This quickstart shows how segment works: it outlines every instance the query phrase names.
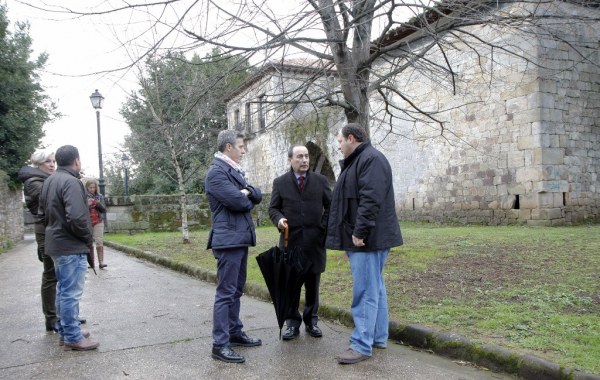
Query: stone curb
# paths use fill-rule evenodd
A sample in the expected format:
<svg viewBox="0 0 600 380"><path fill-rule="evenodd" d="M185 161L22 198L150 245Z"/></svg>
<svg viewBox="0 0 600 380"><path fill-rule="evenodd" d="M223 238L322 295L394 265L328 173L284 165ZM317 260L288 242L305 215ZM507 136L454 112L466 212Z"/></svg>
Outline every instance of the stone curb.
<svg viewBox="0 0 600 380"><path fill-rule="evenodd" d="M492 370L513 374L528 380L600 380L600 375L591 374L580 371L562 367L557 364L529 354L520 354L498 346L477 344L462 336L452 333L440 333L422 325L414 324L403 325L395 321L390 321L389 332L390 339L406 345L429 350L437 354L454 359L464 360ZM216 271L209 271L184 263L178 263L149 251L145 251L105 240L105 245L131 255L180 272L193 276L203 281L217 284ZM322 304L319 307L319 314L323 318L338 322L349 327L354 327L350 311ZM272 302L267 287L248 284L244 293L267 302Z"/></svg>

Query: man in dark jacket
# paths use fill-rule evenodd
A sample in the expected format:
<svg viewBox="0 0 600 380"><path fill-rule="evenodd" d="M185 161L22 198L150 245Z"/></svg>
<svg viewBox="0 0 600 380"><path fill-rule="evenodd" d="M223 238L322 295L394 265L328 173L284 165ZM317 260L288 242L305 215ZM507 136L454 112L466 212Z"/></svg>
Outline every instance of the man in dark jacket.
<svg viewBox="0 0 600 380"><path fill-rule="evenodd" d="M296 145L289 148L288 153L288 161L292 167L290 171L274 180L273 184L269 214L271 221L280 230L288 229L289 236L288 243L289 249L297 249L305 258L306 269L302 276L298 287L295 291L295 303L286 318L287 329L282 336L282 340L290 340L298 337L300 324L304 321L306 332L313 337L322 337L322 332L317 325L318 319L320 273L325 272L326 260L326 252L324 245L327 223L327 216L331 201L331 192L326 177L320 174L309 171L309 154L307 148L302 145ZM302 284L305 288L305 305L302 317L298 310ZM279 245L283 247L283 235Z"/></svg>
<svg viewBox="0 0 600 380"><path fill-rule="evenodd" d="M391 248L403 243L396 213L391 168L385 156L371 145L363 128L359 124L351 123L341 129L337 137L341 153L345 158L340 163L341 171L334 190L328 223L327 248L338 250L345 250L349 258L353 279L353 298L351 310L355 327L350 338L350 347L336 358L340 364L353 364L372 357L372 347L383 348L387 347L388 331L388 312L386 291L383 275L385 262Z"/></svg>
<svg viewBox="0 0 600 380"><path fill-rule="evenodd" d="M213 339L212 358L233 363L243 363L246 359L234 351L230 346L258 346L262 344L261 340L248 337L243 331L243 324L239 317L240 309L240 301L246 281L247 269L248 246L256 246L255 228L250 211L263 200L261 192L247 183L244 172L240 165L245 153L244 136L232 130L224 130L219 133L217 140L218 150L206 176L205 188L212 215L212 227L209 235L207 248L212 250L217 262L217 276L218 280L213 311Z"/></svg>
<svg viewBox="0 0 600 380"><path fill-rule="evenodd" d="M80 322L77 317L79 313L79 303L83 292L88 263L87 255L92 246L93 238L85 191L79 177L81 169L81 164L77 148L66 144L57 150L55 156L58 167L55 173L44 182L39 201L39 215L45 226L45 253L53 259L57 279L56 302L58 324L59 344L64 344L66 350L73 350L82 351L96 349L100 344L91 340L88 332L82 332L80 328Z"/></svg>

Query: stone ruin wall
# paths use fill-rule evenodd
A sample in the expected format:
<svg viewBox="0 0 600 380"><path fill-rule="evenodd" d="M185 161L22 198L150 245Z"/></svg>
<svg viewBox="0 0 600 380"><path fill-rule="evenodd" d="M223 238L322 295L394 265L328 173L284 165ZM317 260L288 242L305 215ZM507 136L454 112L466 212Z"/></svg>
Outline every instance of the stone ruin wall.
<svg viewBox="0 0 600 380"><path fill-rule="evenodd" d="M502 46L507 46L538 61L544 69L498 51L479 58L462 50L450 52L458 62L453 69L458 73L456 94L427 73L406 72L396 78L396 83L420 108L434 111L447 110L435 116L446 123L443 136L435 126L394 124L390 135L390 125L380 117L377 97L372 98L372 140L374 145L385 153L392 165L398 212L402 219L499 225L504 224L557 225L600 219L600 185L597 178L600 165L600 73L596 63L600 61L597 44L582 51L589 59L581 63L581 56L566 44L542 36L521 38L503 31L488 28L475 31L480 35L484 32ZM282 130L274 127L251 134L245 163L250 180L268 194L273 179L288 169L286 155L288 143ZM575 23L560 27L562 36L571 39L599 41L600 31ZM334 120L330 125L330 136L323 150L327 152L337 178L339 174L337 143L334 137L342 123ZM254 89L238 97L237 103L244 97L252 98ZM565 5L567 11L580 12L581 8ZM572 71L573 62L579 62ZM384 65L374 68L384 70Z"/></svg>
<svg viewBox="0 0 600 380"><path fill-rule="evenodd" d="M249 183L260 188L263 193L271 193L273 179L289 170L289 166L287 162L287 158L288 142L276 131L271 130L258 136L248 142L248 151L244 160L243 164L247 171L247 176Z"/></svg>
<svg viewBox="0 0 600 380"><path fill-rule="evenodd" d="M24 235L24 202L21 190L11 190L8 186L4 172L0 171L0 252L4 250L12 247L23 239Z"/></svg>
<svg viewBox="0 0 600 380"><path fill-rule="evenodd" d="M247 152L242 164L246 172L249 183L261 189L262 193L271 193L273 179L288 171L290 167L287 160L287 152L291 143L304 143L312 141L325 152L337 152L337 143L335 139L335 134L329 136L327 145L319 144L316 138L308 133L305 141L296 141L286 133L285 123L291 119L300 119L314 109L310 106L299 105L283 120L281 106L273 103L264 106L265 127L261 129L259 121L258 107L255 102L261 94L267 94L264 98L265 102L276 102L279 97L279 93L283 92L290 96L303 80L301 73L285 73L264 78L257 82L240 94L232 98L228 103L228 126L233 129L236 124L235 119L235 110L242 112L241 120L246 121L246 104L250 102L251 121L250 128L245 124L242 128L246 137ZM334 162L329 158L331 165L342 157L335 157ZM325 87L322 82L319 86L320 90ZM331 130L337 130L332 125Z"/></svg>
<svg viewBox="0 0 600 380"><path fill-rule="evenodd" d="M246 176L250 184L261 189L262 192L270 193L272 181L279 173L284 171L284 167L287 148L286 142L281 133L277 128L277 124L274 120L277 115L269 108L265 107L265 128L261 129L258 120L257 105L252 103L262 94L274 92L273 87L277 86L277 78L267 77L254 84L248 89L231 99L228 103L228 122L230 129L236 126L235 115L236 110L242 113L241 119L243 124L239 129L245 134L247 150L242 166L246 171ZM251 127L246 126L246 103L250 103L251 119ZM272 101L272 97L265 100Z"/></svg>
<svg viewBox="0 0 600 380"><path fill-rule="evenodd" d="M585 52L591 59L570 70L574 62L582 58L568 46L545 38L520 39L515 36L489 29L477 31L492 36L497 43L540 58L540 64L552 69L538 69L520 59L495 53L494 78L491 82L488 73L492 69L490 55L479 61L465 54L456 70L459 74L458 90L456 96L427 76L408 71L397 78L397 85L407 94L416 95L413 100L420 108L429 110L452 109L435 116L447 123L443 138L439 129L408 125L394 125L395 131L405 137L389 137L387 124L378 125L375 116L372 134L374 143L385 133L386 141L379 141L379 146L389 158L395 174L395 188L399 214L403 219L469 223L502 224L555 225L600 218L600 193L598 188L600 117L600 71L592 62L599 62L597 49L590 48ZM572 24L570 29L562 29L563 37L598 40L599 31ZM474 62L484 63L485 72L481 72ZM373 109L377 116L377 101Z"/></svg>

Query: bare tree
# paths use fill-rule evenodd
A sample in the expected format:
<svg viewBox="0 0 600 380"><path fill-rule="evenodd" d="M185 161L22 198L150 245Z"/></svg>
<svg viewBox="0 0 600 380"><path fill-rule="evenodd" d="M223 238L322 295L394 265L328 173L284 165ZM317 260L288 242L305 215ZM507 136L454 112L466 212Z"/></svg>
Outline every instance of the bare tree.
<svg viewBox="0 0 600 380"><path fill-rule="evenodd" d="M574 20L572 15L563 14L554 6L560 3L571 3L581 7L598 8L598 1L588 0L494 0L449 0L438 2L423 0L327 0L290 1L172 0L149 2L103 2L91 9L70 9L59 4L51 6L45 1L42 9L78 17L99 17L118 13L143 14L150 24L144 33L140 32L129 42L138 44L145 32L153 34L152 42L133 59L138 60L160 49L188 51L217 46L227 53L240 55L258 65L276 60L286 61L293 57L310 57L314 59L312 65L321 69L324 75L336 75L339 84L315 96L306 96L308 91L296 90L300 97L287 100L291 104L310 103L317 109L326 106L337 106L343 110L348 121L369 125L372 114L370 103L375 93L384 104L384 109L390 119L401 118L434 125L442 135L445 131L444 122L435 116L441 110L421 109L394 81L394 77L408 70L418 70L435 79L436 85L456 90L459 80L454 52L458 45L472 52L475 60L490 51L498 52L491 60L502 66L497 57L515 56L533 65L539 64L521 47L500 44L476 33L479 25L532 37L542 34L560 40L555 30L568 23L598 23L598 12L591 12ZM313 85L317 77L313 76L302 84L306 89ZM442 62L428 58L434 51L444 57ZM576 52L580 48L575 41L562 41L571 45ZM385 62L385 72L377 71L374 66ZM589 59L583 51L579 60ZM584 41L582 45L598 43L596 41ZM482 67L488 76L494 73Z"/></svg>
<svg viewBox="0 0 600 380"><path fill-rule="evenodd" d="M213 84L226 72L232 58L222 57L217 50L212 55L202 59L196 56L188 60L180 54L149 58L145 67L140 69L139 82L141 89L138 93L131 94L121 112L131 128L132 134L126 138L126 144L135 162L139 163L138 170L146 171L146 177L156 178L155 172L175 185L180 199L181 217L181 225L184 243L189 243L189 231L188 227L186 185L190 179L198 178L197 174L210 160L211 144L217 131L226 127L226 122L222 115L224 106L217 95L207 93L207 87L217 92L217 87ZM229 81L220 81L235 86L236 82L229 77ZM222 93L227 88L219 87Z"/></svg>

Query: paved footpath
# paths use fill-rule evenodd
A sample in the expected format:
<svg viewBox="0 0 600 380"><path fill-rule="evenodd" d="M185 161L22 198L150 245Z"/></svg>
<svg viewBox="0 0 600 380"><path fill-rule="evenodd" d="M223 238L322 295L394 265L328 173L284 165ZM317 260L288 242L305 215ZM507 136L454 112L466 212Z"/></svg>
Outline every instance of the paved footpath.
<svg viewBox="0 0 600 380"><path fill-rule="evenodd" d="M79 314L89 321L83 327L91 332L93 339L100 342L99 350L88 352L63 351L58 345L58 335L45 333L39 293L42 267L36 256L36 245L32 235L26 235L25 240L9 251L0 255L0 379L284 379L458 379L514 379L510 376L461 365L448 359L392 343L386 350L376 350L372 359L353 365L339 365L333 357L347 347L351 329L326 321L319 322L325 336L318 340L301 332L299 339L289 342L280 341L272 304L248 297L242 299L242 319L248 334L263 339L263 346L237 349L246 357L246 364L227 364L210 358L212 318L212 306L215 286L105 247L107 267L96 275L89 271ZM203 250L197 254L209 254Z"/></svg>

